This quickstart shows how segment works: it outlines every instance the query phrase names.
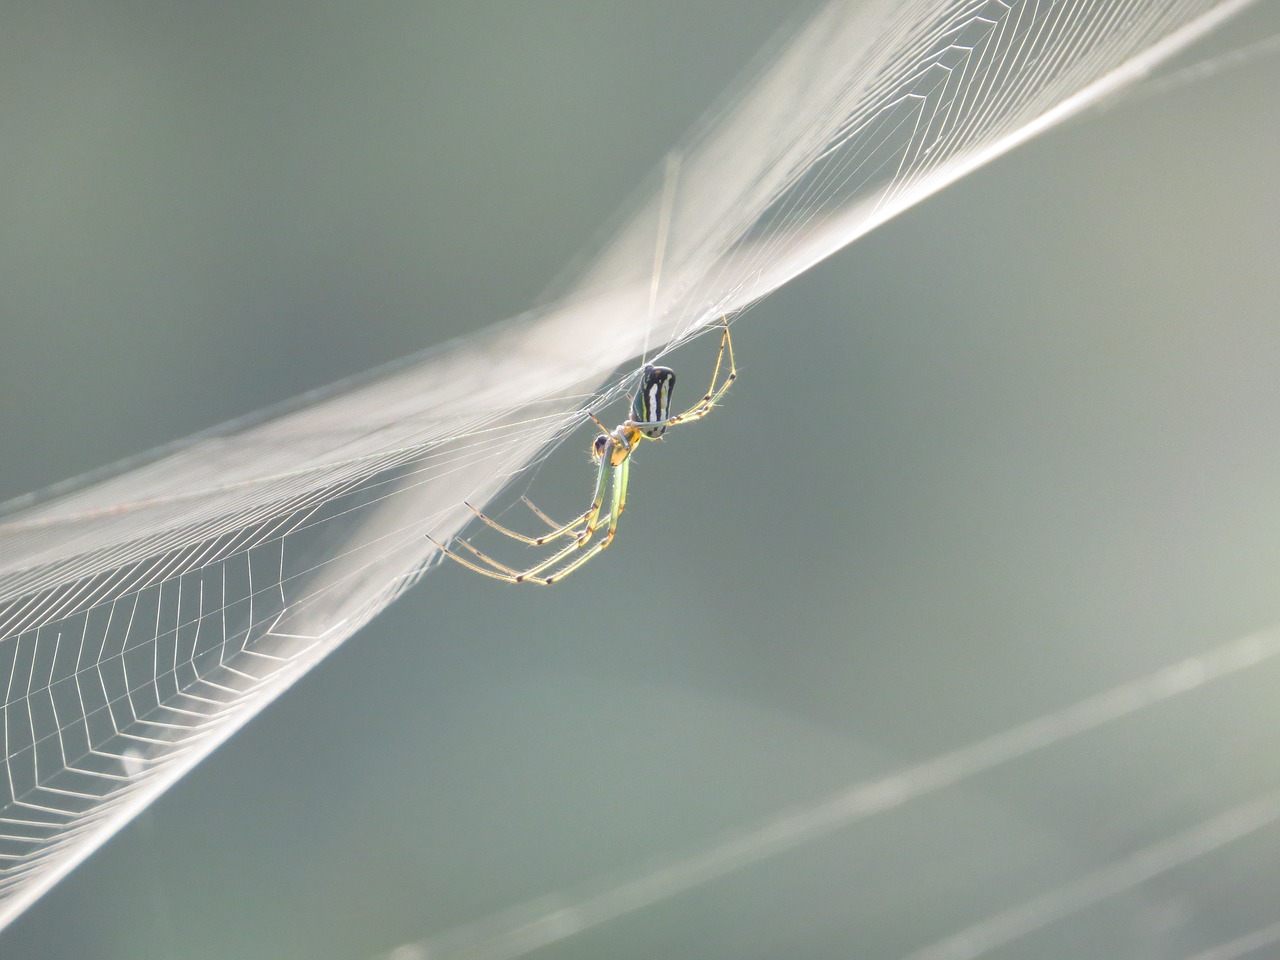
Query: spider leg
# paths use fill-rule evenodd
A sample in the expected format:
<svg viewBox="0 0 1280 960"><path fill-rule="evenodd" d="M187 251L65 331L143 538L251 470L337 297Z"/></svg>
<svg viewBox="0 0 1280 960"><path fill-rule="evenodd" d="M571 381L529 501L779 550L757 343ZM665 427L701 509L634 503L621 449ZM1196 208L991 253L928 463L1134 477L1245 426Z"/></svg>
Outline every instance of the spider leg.
<svg viewBox="0 0 1280 960"><path fill-rule="evenodd" d="M533 503L529 498L522 496L521 500L533 513L545 522L553 529L561 529L580 522L585 519L590 510L585 512L569 524L562 525L555 521Z"/></svg>
<svg viewBox="0 0 1280 960"><path fill-rule="evenodd" d="M440 552L468 569L492 578L509 582L516 582L513 574L504 573L497 569L490 569L467 559L445 546L428 534L426 538L435 545ZM484 555L480 554L487 562L492 563L502 569L509 569ZM466 545L474 552L479 553L475 548ZM460 539L459 543L466 543Z"/></svg>
<svg viewBox="0 0 1280 960"><path fill-rule="evenodd" d="M467 507L488 526L518 541L537 546L568 536L571 542L533 566L521 572L494 559L465 540L455 541L476 559L472 560L428 537L440 551L471 570L504 582L551 585L584 565L611 544L626 504L631 454L636 443L645 437L660 439L661 428L700 419L715 408L736 380L737 372L727 315L722 318L724 329L707 393L685 412L665 420L649 421L628 420L611 432L592 415L588 414L603 433L596 439L592 454L600 461L591 507L566 524L558 524L526 497L522 498L531 511L552 529L540 537L527 537L496 522L468 503ZM666 406L666 399L674 374L665 368L645 368L657 401L637 393L632 409L646 413ZM606 531L597 538L606 491L611 499ZM723 383L719 380L727 351L729 371Z"/></svg>
<svg viewBox="0 0 1280 960"><path fill-rule="evenodd" d="M606 456L601 460L592 505L581 518L585 523L583 530L566 546L532 567L519 571L496 560L463 539L455 541L485 565L462 556L456 551L441 544L433 538L428 537L442 552L465 567L493 578L513 583L529 582L542 583L548 582L537 575L564 561L590 541L599 525L606 489L611 480L616 484L617 468L610 466L610 451L606 450ZM618 501L616 489L613 494L613 503Z"/></svg>
<svg viewBox="0 0 1280 960"><path fill-rule="evenodd" d="M722 319L724 329L710 385L704 397L684 412L665 421L645 422L628 420L625 425L635 427L643 430L648 427L667 426L698 420L705 416L717 405L736 379L737 372L727 316ZM726 350L728 354L729 372L724 382L717 385Z"/></svg>
<svg viewBox="0 0 1280 960"><path fill-rule="evenodd" d="M593 503L585 519L585 525L581 534L566 546L538 564L516 574L514 582L530 582L549 585L559 576L543 577L538 575L552 568L586 546L592 540L599 525L606 487L610 487L613 507L608 537L612 537L617 521L616 517L621 513L618 483L625 483L629 465L629 456L616 466L610 464L612 450L607 447L601 461ZM587 552L593 556L598 551L593 545ZM625 488L621 497L621 503L625 505ZM574 568L582 564L575 561L570 565Z"/></svg>
<svg viewBox="0 0 1280 960"><path fill-rule="evenodd" d="M464 505L482 522L506 536L519 541L531 544L537 544L536 539L522 534L495 521L477 508L468 501L464 501Z"/></svg>
<svg viewBox="0 0 1280 960"><path fill-rule="evenodd" d="M700 419L708 414L720 401L736 379L737 373L732 342L727 317L722 318L724 330L710 385L707 392L701 400L687 411L674 417L667 421L668 426ZM717 389L717 382L726 350L728 354L729 372L724 382Z"/></svg>
<svg viewBox="0 0 1280 960"><path fill-rule="evenodd" d="M589 542L594 531L593 526L591 531L576 539L538 564L525 570L521 571L500 562L477 548L464 539L458 539L453 543L463 547L486 565L482 565L461 555L457 551L444 546L433 538L429 538L441 551L463 566L490 577L512 583L546 583L544 579L536 575L562 561Z"/></svg>
<svg viewBox="0 0 1280 960"><path fill-rule="evenodd" d="M553 528L552 532L537 539L540 544L559 537L571 534L581 536L585 531L579 527L588 519L592 511L591 507L567 523L561 524L557 522L526 497L520 498L530 510L543 521Z"/></svg>
<svg viewBox="0 0 1280 960"><path fill-rule="evenodd" d="M553 584L585 564L609 546L615 535L621 514L625 508L630 462L629 457L615 468L616 475L614 480L609 524L604 535L593 543L579 556L544 578L532 581L549 585Z"/></svg>
<svg viewBox="0 0 1280 960"><path fill-rule="evenodd" d="M465 505L484 523L506 536L527 544L541 546L548 542L570 534L578 533L576 529L589 515L592 510L589 509L565 524L558 524L526 498L522 497L523 501L535 514L553 529L549 532L537 537L531 537L509 528L492 519L469 503L464 501Z"/></svg>
<svg viewBox="0 0 1280 960"><path fill-rule="evenodd" d="M517 570L502 563L480 550L467 540L463 539L454 540L454 546L460 546L464 548L475 557L495 570L505 573L513 577L519 574Z"/></svg>
<svg viewBox="0 0 1280 960"><path fill-rule="evenodd" d="M535 505L528 497L520 497L532 512L551 527L550 532L534 537L523 534L498 522L481 511L467 501L463 503L478 519L505 536L527 544L539 546L568 535L581 539L587 531L578 529L594 513L598 513L602 506L603 490L598 481L596 499L588 509L566 523L560 524ZM613 436L593 414L587 414L606 436ZM621 441L625 446L625 438Z"/></svg>

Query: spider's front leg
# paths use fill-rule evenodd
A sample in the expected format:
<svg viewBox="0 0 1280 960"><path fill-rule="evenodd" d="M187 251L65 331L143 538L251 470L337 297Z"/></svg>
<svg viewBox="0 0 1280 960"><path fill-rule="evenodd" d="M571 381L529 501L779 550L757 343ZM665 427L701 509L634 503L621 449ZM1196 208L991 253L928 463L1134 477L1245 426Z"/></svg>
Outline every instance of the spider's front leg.
<svg viewBox="0 0 1280 960"><path fill-rule="evenodd" d="M590 508L563 525L555 521L526 497L521 497L522 501L534 514L551 528L549 532L536 537L526 535L503 525L478 509L469 502L464 500L464 505L480 520L493 529L510 538L530 545L541 546L565 536L580 536L578 525L587 519L591 512Z"/></svg>
<svg viewBox="0 0 1280 960"><path fill-rule="evenodd" d="M629 457L623 459L617 466L612 468L611 497L611 506L608 526L604 535L588 547L582 554L546 576L532 581L547 585L551 585L585 564L609 546L615 536L621 514L625 508L630 462Z"/></svg>

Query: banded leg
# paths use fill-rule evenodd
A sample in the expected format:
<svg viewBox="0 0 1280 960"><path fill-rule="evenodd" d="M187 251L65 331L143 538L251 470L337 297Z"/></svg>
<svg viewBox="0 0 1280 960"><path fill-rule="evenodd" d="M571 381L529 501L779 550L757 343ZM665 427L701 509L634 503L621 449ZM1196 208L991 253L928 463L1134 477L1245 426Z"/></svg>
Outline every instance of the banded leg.
<svg viewBox="0 0 1280 960"><path fill-rule="evenodd" d="M540 546L564 536L581 533L577 528L592 514L592 508L589 508L581 514L565 524L559 524L542 511L526 497L520 498L530 510L551 528L550 532L534 538L507 527L494 520L469 503L463 501L476 517L492 528L512 539L531 545Z"/></svg>
<svg viewBox="0 0 1280 960"><path fill-rule="evenodd" d="M705 416L717 405L736 379L736 366L727 317L722 320L724 329L710 385L706 394L695 404L683 413L663 421L648 422L628 420L626 425L644 430L659 427L668 427L682 423L695 421ZM717 383L726 350L729 358L729 372L725 381L717 387Z"/></svg>
<svg viewBox="0 0 1280 960"><path fill-rule="evenodd" d="M475 572L492 578L510 582L516 582L517 571L499 562L478 550L464 540L455 541L462 545L491 566L484 566L467 559L445 546L428 534L427 538L441 553L463 566Z"/></svg>
<svg viewBox="0 0 1280 960"><path fill-rule="evenodd" d="M467 568L493 578L513 583L530 582L545 582L537 575L563 561L590 541L599 525L606 485L611 481L617 482L617 467L610 467L607 455L601 462L592 506L583 516L585 523L582 533L562 549L530 568L520 571L500 562L461 538L457 542L487 566L465 558L432 538L428 537L439 550ZM617 498L616 490L612 497L615 503Z"/></svg>
<svg viewBox="0 0 1280 960"><path fill-rule="evenodd" d="M589 546L581 555L547 577L535 579L529 582L551 585L586 563L609 546L615 536L621 514L625 508L630 461L629 457L616 467L617 475L614 481L609 525L603 537Z"/></svg>
<svg viewBox="0 0 1280 960"><path fill-rule="evenodd" d="M532 582L545 583L537 575L561 562L588 544L598 526L598 516L590 521L587 530L581 538L572 540L569 544L541 562L523 571L519 571L497 560L463 539L455 541L485 565L470 560L432 538L428 537L441 551L463 566L492 578L512 583Z"/></svg>
<svg viewBox="0 0 1280 960"><path fill-rule="evenodd" d="M689 410L671 419L668 425L698 420L708 414L721 400L736 379L737 373L732 341L727 316L723 318L724 330L710 385L706 394L701 401ZM717 389L716 385L726 350L728 351L729 371L723 384Z"/></svg>

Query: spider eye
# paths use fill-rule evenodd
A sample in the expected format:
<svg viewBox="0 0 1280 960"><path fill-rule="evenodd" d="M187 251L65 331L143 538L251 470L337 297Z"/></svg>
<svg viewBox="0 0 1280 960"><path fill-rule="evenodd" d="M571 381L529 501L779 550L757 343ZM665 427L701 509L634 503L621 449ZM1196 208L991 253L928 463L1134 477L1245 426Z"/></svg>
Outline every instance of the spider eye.
<svg viewBox="0 0 1280 960"><path fill-rule="evenodd" d="M609 442L609 437L605 434L599 434L593 442L592 453L592 460L599 463L604 456Z"/></svg>

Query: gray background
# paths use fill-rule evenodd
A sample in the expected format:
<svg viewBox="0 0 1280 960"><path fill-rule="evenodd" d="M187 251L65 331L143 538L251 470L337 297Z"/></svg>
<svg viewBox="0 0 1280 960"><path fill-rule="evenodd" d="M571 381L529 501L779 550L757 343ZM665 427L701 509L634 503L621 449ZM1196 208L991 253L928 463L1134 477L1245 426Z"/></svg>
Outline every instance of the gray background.
<svg viewBox="0 0 1280 960"><path fill-rule="evenodd" d="M1280 62L1272 58L1074 123L1022 148L886 226L757 307L735 327L743 376L721 412L638 458L622 537L607 555L551 591L515 589L445 567L353 639L0 935L4 958L363 958L694 844L840 787L930 757L1280 619L1280 273ZM162 3L10 4L0 42L0 497L16 495L524 310L794 9L767 2ZM1263 667L552 947L545 957L894 957L1055 887L1280 784L1279 667ZM1279 827L1046 928L995 956L1179 957L1278 919ZM530 478L528 492L562 514L587 495L586 435ZM1280 32L1280 9L1267 3L1214 40L1220 50ZM678 356L685 400L695 395L715 344L706 339Z"/></svg>

